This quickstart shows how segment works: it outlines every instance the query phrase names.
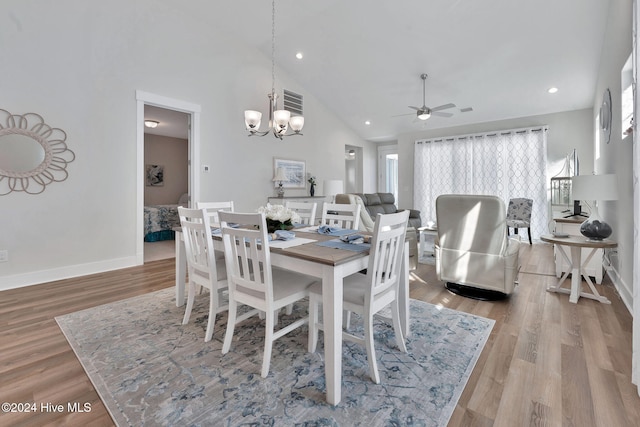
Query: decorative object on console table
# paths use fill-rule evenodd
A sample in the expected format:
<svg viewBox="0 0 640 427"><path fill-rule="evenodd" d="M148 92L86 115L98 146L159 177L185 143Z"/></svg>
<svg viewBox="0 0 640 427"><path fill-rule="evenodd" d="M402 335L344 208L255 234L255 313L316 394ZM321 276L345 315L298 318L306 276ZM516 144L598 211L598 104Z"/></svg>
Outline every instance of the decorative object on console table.
<svg viewBox="0 0 640 427"><path fill-rule="evenodd" d="M284 168L278 167L276 171L275 175L272 180L274 182L278 182L277 191L278 197L282 198L284 196L284 192L283 181L284 181L288 180L285 174Z"/></svg>
<svg viewBox="0 0 640 427"><path fill-rule="evenodd" d="M606 174L604 175L583 175L572 177L572 198L575 200L594 200L595 202L591 210L591 214L587 220L583 222L580 228L580 232L589 239L598 241L608 238L612 233L612 227L601 219L598 209L598 202L606 200L618 200L617 185L616 174Z"/></svg>
<svg viewBox="0 0 640 427"><path fill-rule="evenodd" d="M311 197L313 197L315 194L316 179L315 176L310 176L307 181L308 181L310 185L309 192Z"/></svg>
<svg viewBox="0 0 640 427"><path fill-rule="evenodd" d="M325 180L324 183L324 189L323 189L325 196L330 197L330 202L333 203L337 194L343 194L344 190L343 180Z"/></svg>

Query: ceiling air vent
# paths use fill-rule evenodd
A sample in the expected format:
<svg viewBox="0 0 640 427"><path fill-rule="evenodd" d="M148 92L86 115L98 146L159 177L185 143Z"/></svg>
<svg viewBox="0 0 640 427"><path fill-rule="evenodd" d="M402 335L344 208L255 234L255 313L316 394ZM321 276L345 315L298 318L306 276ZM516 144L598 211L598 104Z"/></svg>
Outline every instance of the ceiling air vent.
<svg viewBox="0 0 640 427"><path fill-rule="evenodd" d="M299 94L284 89L284 93L283 100L284 110L290 111L292 115L298 115L303 116L303 96Z"/></svg>

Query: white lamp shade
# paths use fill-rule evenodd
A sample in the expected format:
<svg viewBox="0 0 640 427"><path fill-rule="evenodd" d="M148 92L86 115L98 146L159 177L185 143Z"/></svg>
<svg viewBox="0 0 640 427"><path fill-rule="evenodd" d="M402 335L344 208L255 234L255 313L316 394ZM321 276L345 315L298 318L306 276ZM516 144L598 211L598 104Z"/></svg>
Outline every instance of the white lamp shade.
<svg viewBox="0 0 640 427"><path fill-rule="evenodd" d="M421 120L426 120L430 118L431 116L432 115L428 112L424 112L424 113L418 115L417 117Z"/></svg>
<svg viewBox="0 0 640 427"><path fill-rule="evenodd" d="M342 180L325 180L323 185L324 191L324 196L335 196L336 194L340 194L344 192L344 186Z"/></svg>
<svg viewBox="0 0 640 427"><path fill-rule="evenodd" d="M253 110L245 110L245 125L248 130L254 130L259 128L260 126L262 114L261 112Z"/></svg>
<svg viewBox="0 0 640 427"><path fill-rule="evenodd" d="M291 127L293 131L297 132L301 131L304 125L304 117L302 116L292 116L289 121Z"/></svg>
<svg viewBox="0 0 640 427"><path fill-rule="evenodd" d="M276 170L276 172L272 180L273 181L287 181L287 179L284 168L280 167L279 166Z"/></svg>
<svg viewBox="0 0 640 427"><path fill-rule="evenodd" d="M617 182L617 178L615 174L605 174L603 175L583 175L572 177L572 186L571 191L573 200L593 200L597 201L612 200L618 200Z"/></svg>
<svg viewBox="0 0 640 427"><path fill-rule="evenodd" d="M158 126L159 122L154 120L145 120L144 123L145 126L149 128L155 128Z"/></svg>

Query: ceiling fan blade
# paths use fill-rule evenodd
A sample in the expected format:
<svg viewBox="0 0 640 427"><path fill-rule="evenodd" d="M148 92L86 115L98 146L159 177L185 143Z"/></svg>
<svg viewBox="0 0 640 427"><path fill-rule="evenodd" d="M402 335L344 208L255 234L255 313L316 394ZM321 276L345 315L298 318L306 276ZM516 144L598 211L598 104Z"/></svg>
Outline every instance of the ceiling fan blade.
<svg viewBox="0 0 640 427"><path fill-rule="evenodd" d="M471 107L468 107L460 109L460 112L469 112L473 111L473 108Z"/></svg>
<svg viewBox="0 0 640 427"><path fill-rule="evenodd" d="M408 107L417 111L419 111L423 109L425 107L420 107L410 106Z"/></svg>
<svg viewBox="0 0 640 427"><path fill-rule="evenodd" d="M417 114L415 113L409 113L407 114L403 114L391 116L391 117L395 117L410 116L414 116Z"/></svg>
<svg viewBox="0 0 640 427"><path fill-rule="evenodd" d="M446 117L450 117L454 115L452 113L444 112L433 112L433 110L431 114L434 116Z"/></svg>
<svg viewBox="0 0 640 427"><path fill-rule="evenodd" d="M452 103L447 104L441 105L440 106L432 108L431 111L433 112L442 110L456 107L456 105Z"/></svg>

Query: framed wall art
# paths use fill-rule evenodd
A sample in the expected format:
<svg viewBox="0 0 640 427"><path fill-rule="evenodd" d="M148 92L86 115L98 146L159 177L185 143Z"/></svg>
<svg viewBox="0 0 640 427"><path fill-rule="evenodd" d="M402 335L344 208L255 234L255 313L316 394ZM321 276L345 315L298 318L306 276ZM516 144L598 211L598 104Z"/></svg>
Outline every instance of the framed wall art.
<svg viewBox="0 0 640 427"><path fill-rule="evenodd" d="M306 188L306 165L305 161L278 158L274 158L274 177L276 175L278 168L282 168L287 179L282 181L282 186L285 188ZM278 187L279 181L274 183L274 187Z"/></svg>
<svg viewBox="0 0 640 427"><path fill-rule="evenodd" d="M147 164L146 167L146 186L164 186L164 165L157 165Z"/></svg>

